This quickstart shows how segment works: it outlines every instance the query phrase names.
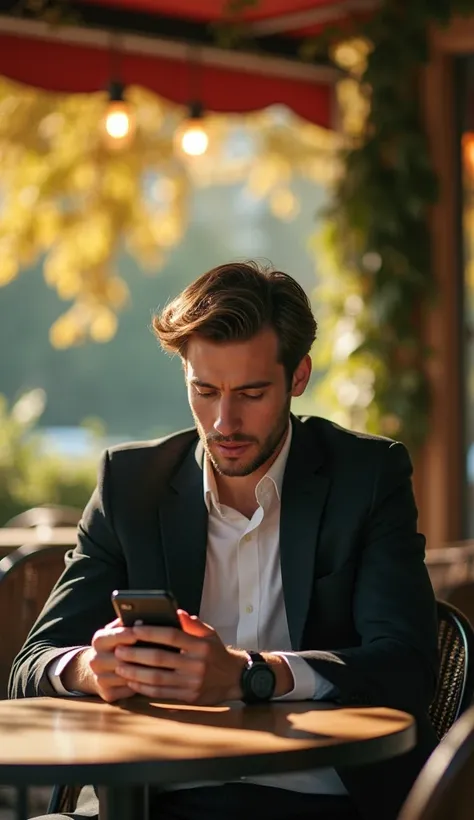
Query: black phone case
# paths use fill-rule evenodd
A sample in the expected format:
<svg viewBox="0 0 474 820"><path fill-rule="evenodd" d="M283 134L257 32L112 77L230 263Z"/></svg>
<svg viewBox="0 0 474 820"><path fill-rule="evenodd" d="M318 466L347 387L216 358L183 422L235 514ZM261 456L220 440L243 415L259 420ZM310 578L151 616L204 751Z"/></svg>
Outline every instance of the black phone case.
<svg viewBox="0 0 474 820"><path fill-rule="evenodd" d="M112 603L117 614L121 619L124 626L133 627L139 621L148 626L170 626L181 630L179 618L176 612L177 604L171 593L159 590L154 591L124 590L112 595ZM136 647L160 648L179 653L179 648L143 641L137 641Z"/></svg>

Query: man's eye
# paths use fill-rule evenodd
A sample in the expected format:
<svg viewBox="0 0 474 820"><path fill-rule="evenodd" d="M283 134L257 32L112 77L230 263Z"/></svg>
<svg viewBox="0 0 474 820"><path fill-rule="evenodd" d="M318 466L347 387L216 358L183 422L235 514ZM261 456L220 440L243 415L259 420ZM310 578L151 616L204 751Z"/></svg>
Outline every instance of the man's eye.
<svg viewBox="0 0 474 820"><path fill-rule="evenodd" d="M203 392L199 390L196 390L197 395L201 397L207 398L211 397L215 395L215 392L213 391Z"/></svg>
<svg viewBox="0 0 474 820"><path fill-rule="evenodd" d="M243 397L252 400L260 400L263 396L264 395L263 393L257 394L251 394L246 393L242 394Z"/></svg>

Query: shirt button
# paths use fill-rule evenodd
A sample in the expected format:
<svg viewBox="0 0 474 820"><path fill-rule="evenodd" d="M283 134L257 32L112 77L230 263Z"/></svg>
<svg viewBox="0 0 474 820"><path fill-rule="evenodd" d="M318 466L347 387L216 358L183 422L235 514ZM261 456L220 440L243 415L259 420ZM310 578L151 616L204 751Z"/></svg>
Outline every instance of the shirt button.
<svg viewBox="0 0 474 820"><path fill-rule="evenodd" d="M250 534L246 534L248 535L245 535L243 540L248 543L249 542L252 540L252 535Z"/></svg>
<svg viewBox="0 0 474 820"><path fill-rule="evenodd" d="M253 611L253 606L250 604L248 604L245 609L245 611L247 614L251 614Z"/></svg>

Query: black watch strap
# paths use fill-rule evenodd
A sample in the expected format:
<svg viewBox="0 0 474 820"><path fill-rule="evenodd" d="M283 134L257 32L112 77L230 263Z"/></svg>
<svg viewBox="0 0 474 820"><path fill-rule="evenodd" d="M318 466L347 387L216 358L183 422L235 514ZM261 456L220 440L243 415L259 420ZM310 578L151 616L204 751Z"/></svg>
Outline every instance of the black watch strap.
<svg viewBox="0 0 474 820"><path fill-rule="evenodd" d="M260 653L251 651L247 651L247 653L252 663L266 663L265 659L263 657Z"/></svg>

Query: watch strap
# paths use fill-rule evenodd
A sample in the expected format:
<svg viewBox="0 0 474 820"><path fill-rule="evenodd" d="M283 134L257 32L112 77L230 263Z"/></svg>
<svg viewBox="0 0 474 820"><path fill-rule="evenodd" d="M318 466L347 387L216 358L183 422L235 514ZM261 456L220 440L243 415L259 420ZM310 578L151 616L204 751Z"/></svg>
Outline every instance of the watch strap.
<svg viewBox="0 0 474 820"><path fill-rule="evenodd" d="M252 663L267 663L261 654L257 652L251 651L247 651L249 658Z"/></svg>

